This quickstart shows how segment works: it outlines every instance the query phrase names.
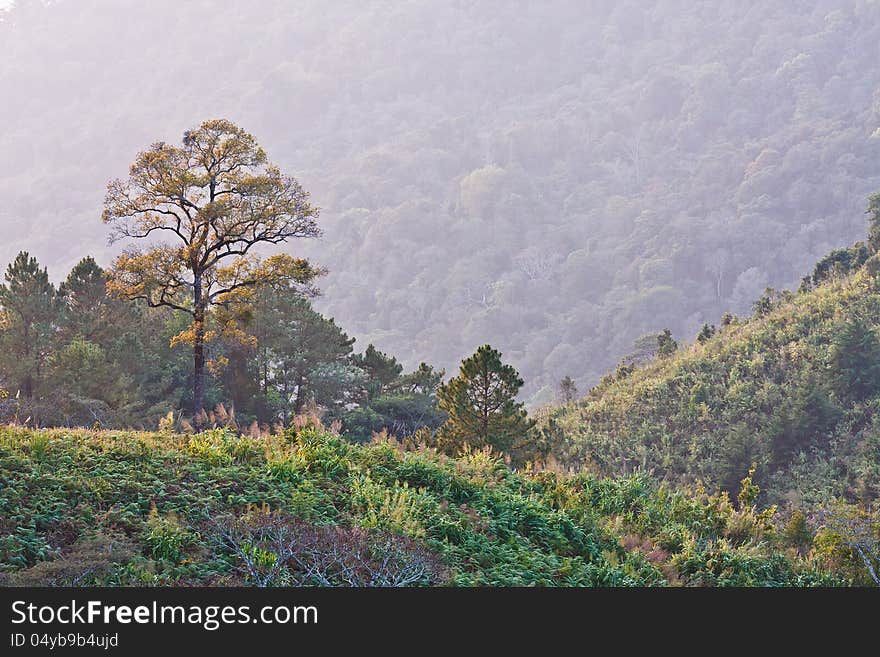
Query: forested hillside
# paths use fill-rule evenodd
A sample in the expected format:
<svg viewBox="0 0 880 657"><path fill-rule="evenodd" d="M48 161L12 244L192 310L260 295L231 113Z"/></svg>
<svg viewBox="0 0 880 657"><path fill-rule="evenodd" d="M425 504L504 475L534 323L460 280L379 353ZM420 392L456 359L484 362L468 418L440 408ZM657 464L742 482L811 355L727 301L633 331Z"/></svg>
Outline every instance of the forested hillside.
<svg viewBox="0 0 880 657"><path fill-rule="evenodd" d="M823 255L864 235L862 200L879 186L880 141L871 137L880 122L880 4L863 0L776 3L660 0L617 2L178 2L21 1L0 23L0 196L0 263L27 249L59 277L89 252L105 267L112 255L99 219L103 189L151 139L177 140L181 131L207 117L227 117L260 137L280 166L298 177L321 209L325 236L303 252L329 271L317 309L335 317L363 345L373 342L414 370L422 359L448 370L484 341L501 349L526 380L525 396L535 402L549 401L557 381L569 374L584 390L628 352L637 337L666 327L685 340L726 311L743 314L766 286L791 287Z"/></svg>
<svg viewBox="0 0 880 657"><path fill-rule="evenodd" d="M860 243L848 250L838 250L820 262L797 293L769 291L755 301L750 317L724 316L717 327L706 325L696 340L638 367L624 362L583 399L545 412L541 421L542 430L553 439L553 457L566 467L609 475L642 471L677 485L701 482L710 490L721 488L735 493L744 474L754 467L753 479L762 489L761 501L809 513L830 498L847 499L869 508L880 496L880 262L877 255L867 258L866 246Z"/></svg>

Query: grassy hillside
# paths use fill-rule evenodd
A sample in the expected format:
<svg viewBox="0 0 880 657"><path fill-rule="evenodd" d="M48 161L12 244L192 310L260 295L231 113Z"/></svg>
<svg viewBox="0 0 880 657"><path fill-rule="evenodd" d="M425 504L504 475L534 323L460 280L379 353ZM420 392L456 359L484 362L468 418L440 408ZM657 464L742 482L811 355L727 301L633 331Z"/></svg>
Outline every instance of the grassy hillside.
<svg viewBox="0 0 880 657"><path fill-rule="evenodd" d="M851 566L832 537L820 535L814 540L775 526L772 510L761 511L746 501L738 511L725 495L710 496L700 490L688 494L654 486L641 476L605 480L586 475L563 477L551 472L515 473L487 453L473 453L452 461L427 449L405 451L390 442L354 446L319 427L309 426L267 438L240 437L222 429L193 435L0 428L0 577L6 585L47 584L152 585L288 584L543 585L807 585L848 583Z"/></svg>
<svg viewBox="0 0 880 657"><path fill-rule="evenodd" d="M678 484L702 481L711 491L720 487L734 492L752 463L756 464L755 481L763 488L762 501L807 510L834 496L869 505L880 496L880 346L877 329L880 324L880 297L871 259L863 268L800 292L766 295L756 303L750 319L729 318L713 337L679 349L674 355L658 358L640 368L621 367L578 402L547 411L542 424L554 440L554 457L565 466L607 475L618 475L641 471Z"/></svg>

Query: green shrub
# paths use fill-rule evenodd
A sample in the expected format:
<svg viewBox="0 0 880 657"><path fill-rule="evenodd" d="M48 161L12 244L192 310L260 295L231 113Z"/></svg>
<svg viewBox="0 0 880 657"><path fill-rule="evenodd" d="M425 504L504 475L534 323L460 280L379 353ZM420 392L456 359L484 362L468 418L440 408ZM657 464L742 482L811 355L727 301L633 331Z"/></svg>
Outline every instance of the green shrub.
<svg viewBox="0 0 880 657"><path fill-rule="evenodd" d="M159 560L164 560L174 563L179 563L183 558L188 548L194 544L195 538L191 532L183 526L176 513L172 511L164 515L160 514L154 505L150 510L146 522L146 529L144 539L152 557Z"/></svg>
<svg viewBox="0 0 880 657"><path fill-rule="evenodd" d="M339 570L322 581L305 579L305 571L281 552L270 550L267 536L242 535L234 548L217 542L219 519L243 519L249 508L282 518L285 535L295 539L299 530L329 551L313 549L309 558L322 559L342 545L352 554L338 556L372 573L379 565L373 557L387 547L401 569L414 554L418 564L430 563L430 575L394 580L418 584L505 586L803 585L845 582L847 564L817 547L803 557L788 549L767 510L755 505L736 510L727 495L708 495L699 487L690 492L656 484L644 473L611 480L589 475L566 476L551 472L514 472L492 453L476 451L452 460L428 449L407 452L392 444L354 445L311 426L284 435L242 440L232 432L214 431L192 436L126 432L46 431L48 446L38 461L32 449L33 431L0 428L0 568L6 581L20 577L32 583L78 583L143 586L259 583L256 574L245 576L241 568L246 560L260 573L270 573L272 584L346 584ZM127 547L102 561L83 537L86 528L96 536L129 537ZM389 572L358 581L391 581Z"/></svg>

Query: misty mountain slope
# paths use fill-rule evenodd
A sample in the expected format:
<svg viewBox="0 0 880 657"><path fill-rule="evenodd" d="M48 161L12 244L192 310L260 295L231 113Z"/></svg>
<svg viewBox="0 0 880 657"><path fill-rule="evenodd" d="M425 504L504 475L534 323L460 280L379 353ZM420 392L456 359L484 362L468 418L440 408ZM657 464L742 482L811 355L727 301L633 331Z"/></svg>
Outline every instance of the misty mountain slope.
<svg viewBox="0 0 880 657"><path fill-rule="evenodd" d="M324 236L318 243L290 245L330 269L319 306L360 339L400 356L408 367L427 360L449 370L478 345L490 341L523 373L531 401L547 401L558 378L571 374L584 389L619 359L639 336L669 326L676 337L690 339L702 323L730 310L742 313L766 286L790 286L823 254L864 234L862 199L880 185L880 140L869 138L880 123L880 4L864 1L767 3L681 2L298 2L59 2L23 2L0 23L0 228L0 263L26 248L56 271L65 271L87 250L106 264L112 253L99 217L105 182L125 173L136 152L156 140L179 141L181 132L208 117L226 116L256 135L273 160L300 179L323 211Z"/></svg>
<svg viewBox="0 0 880 657"><path fill-rule="evenodd" d="M674 355L658 358L641 367L617 369L580 401L544 411L541 421L545 432L555 437L553 456L564 466L607 474L641 470L677 484L702 481L710 491L720 486L733 493L752 465L767 502L809 509L829 497L838 496L869 503L880 495L880 287L875 256L863 268L850 275L839 276L811 290L761 298L751 319L734 319L710 338L681 348Z"/></svg>

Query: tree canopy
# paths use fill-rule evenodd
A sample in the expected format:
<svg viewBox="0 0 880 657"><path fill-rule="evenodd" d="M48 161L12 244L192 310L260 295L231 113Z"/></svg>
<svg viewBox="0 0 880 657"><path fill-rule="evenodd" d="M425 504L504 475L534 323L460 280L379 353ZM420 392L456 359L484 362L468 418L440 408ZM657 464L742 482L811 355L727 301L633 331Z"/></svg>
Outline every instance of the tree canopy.
<svg viewBox="0 0 880 657"><path fill-rule="evenodd" d="M272 285L300 284L307 293L314 278L323 272L304 259L278 253L262 259L255 253L260 246L280 244L294 238L316 237L319 233L316 218L319 211L308 203L308 195L298 182L269 163L253 136L226 120L209 120L184 133L181 147L158 142L138 155L126 180L116 179L108 184L102 219L113 228L111 240L168 237L172 243L152 243L146 248L131 247L115 260L107 288L125 299L145 301L150 307L168 307L191 315L192 323L173 340L193 346L193 413L199 422L204 409L205 344L219 333L240 336L240 326L227 311L223 325L209 329L209 310L215 306L228 307L248 302L256 288Z"/></svg>
<svg viewBox="0 0 880 657"><path fill-rule="evenodd" d="M516 396L524 382L513 367L502 362L501 353L487 345L483 345L471 356L462 362L458 374L438 389L438 406L450 416L438 431L438 444L445 450L454 454L465 446L480 448L489 446L501 452L508 452L529 442L530 423L522 403L516 401Z"/></svg>

